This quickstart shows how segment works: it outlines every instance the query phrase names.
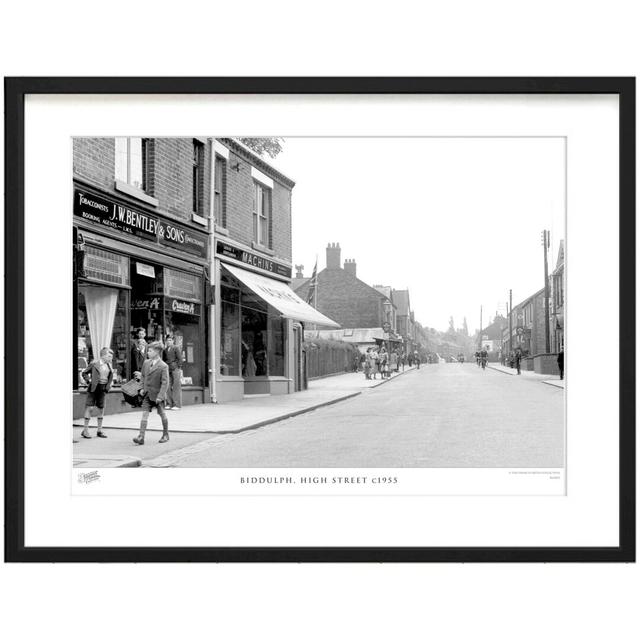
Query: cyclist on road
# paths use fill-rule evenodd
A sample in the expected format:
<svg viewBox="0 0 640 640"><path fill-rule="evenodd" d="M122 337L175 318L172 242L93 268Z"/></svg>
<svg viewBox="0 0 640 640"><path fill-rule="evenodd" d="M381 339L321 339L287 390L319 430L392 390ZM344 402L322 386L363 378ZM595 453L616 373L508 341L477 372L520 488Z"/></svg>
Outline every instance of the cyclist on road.
<svg viewBox="0 0 640 640"><path fill-rule="evenodd" d="M483 370L486 368L488 358L488 354L487 350L483 347L479 353L479 357L481 365Z"/></svg>

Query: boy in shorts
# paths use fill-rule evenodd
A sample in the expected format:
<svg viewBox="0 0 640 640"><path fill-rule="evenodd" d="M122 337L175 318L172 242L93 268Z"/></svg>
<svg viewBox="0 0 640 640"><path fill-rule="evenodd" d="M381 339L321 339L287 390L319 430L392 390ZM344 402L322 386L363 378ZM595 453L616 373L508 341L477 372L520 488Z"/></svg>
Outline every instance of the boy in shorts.
<svg viewBox="0 0 640 640"><path fill-rule="evenodd" d="M100 352L100 358L94 361L86 368L82 371L81 375L88 386L85 408L84 419L84 428L80 435L85 438L91 438L89 431L89 424L93 407L96 407L99 411L97 419L97 436L103 438L107 437L102 428L105 405L105 396L110 390L113 379L113 372L112 363L113 351L105 346Z"/></svg>
<svg viewBox="0 0 640 640"><path fill-rule="evenodd" d="M142 388L140 393L143 397L142 408L142 415L139 435L133 438L134 444L143 445L149 414L155 407L161 419L163 430L163 434L159 442L164 443L169 440L168 421L164 406L166 401L169 384L169 367L161 358L164 348L161 342L153 342L147 346L148 359L143 363L141 374Z"/></svg>

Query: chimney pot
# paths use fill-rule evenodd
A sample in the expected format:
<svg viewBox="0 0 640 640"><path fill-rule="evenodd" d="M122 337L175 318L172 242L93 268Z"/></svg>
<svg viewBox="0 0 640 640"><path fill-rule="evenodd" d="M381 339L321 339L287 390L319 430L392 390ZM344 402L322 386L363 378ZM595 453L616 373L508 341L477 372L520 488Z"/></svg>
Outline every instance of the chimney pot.
<svg viewBox="0 0 640 640"><path fill-rule="evenodd" d="M330 243L327 248L326 253L326 261L327 269L341 269L341 252L340 248L339 243Z"/></svg>
<svg viewBox="0 0 640 640"><path fill-rule="evenodd" d="M356 277L356 263L355 259L346 259L344 263L344 270L349 273L355 277Z"/></svg>

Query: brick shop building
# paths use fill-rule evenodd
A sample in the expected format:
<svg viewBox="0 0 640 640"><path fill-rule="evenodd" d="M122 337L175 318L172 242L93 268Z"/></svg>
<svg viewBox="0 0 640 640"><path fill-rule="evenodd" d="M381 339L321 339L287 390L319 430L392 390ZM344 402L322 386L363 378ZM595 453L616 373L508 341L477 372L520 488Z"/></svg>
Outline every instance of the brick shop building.
<svg viewBox="0 0 640 640"><path fill-rule="evenodd" d="M544 301L545 292L543 288L512 308L512 345L514 350L520 349L525 356L533 356L545 353L545 324Z"/></svg>
<svg viewBox="0 0 640 640"><path fill-rule="evenodd" d="M122 403L118 387L132 376L136 367L132 350L134 330L144 328L147 341L164 339L170 333L183 354L183 404L239 399L250 393L286 393L295 391L300 359L295 349L295 323L312 318L332 324L296 297L288 286L291 278L291 182L242 145L232 140L204 138L76 138L73 142L74 345L74 418L82 414L86 389L79 372L107 345L114 351L114 383L106 405L107 414L130 409Z"/></svg>
<svg viewBox="0 0 640 640"><path fill-rule="evenodd" d="M315 310L295 294L289 286L292 278L291 197L294 182L234 139L220 139L213 143L214 165L214 227L212 231L212 278L215 283L211 322L215 344L211 344L212 368L217 373L212 381L212 395L217 402L236 400L251 394L283 394L301 390L304 386L305 375L302 342L305 322L328 327L339 327L336 323Z"/></svg>
<svg viewBox="0 0 640 640"><path fill-rule="evenodd" d="M107 396L106 413L113 413L129 409L118 392L119 385L131 378L136 367L133 346L134 330L144 328L147 341L164 339L170 333L183 352L183 404L203 403L206 399L207 369L205 298L209 247L206 215L209 205L210 156L207 139L76 138L73 143L74 341L74 418L82 414L86 387L79 373L105 346L113 349L114 391Z"/></svg>
<svg viewBox="0 0 640 640"><path fill-rule="evenodd" d="M314 305L321 313L336 321L342 328L338 330L328 330L318 329L312 332L314 336L330 338L355 343L363 352L369 346L379 345L388 339L382 328L384 323L388 321L391 326L391 336L392 346L403 344L396 331L397 309L392 299L392 287L371 286L357 278L357 265L355 260L347 259L341 266L341 249L339 243L330 243L326 249L326 268L317 273L317 287L312 294ZM292 283L295 293L304 299L308 299L311 282L300 273Z"/></svg>

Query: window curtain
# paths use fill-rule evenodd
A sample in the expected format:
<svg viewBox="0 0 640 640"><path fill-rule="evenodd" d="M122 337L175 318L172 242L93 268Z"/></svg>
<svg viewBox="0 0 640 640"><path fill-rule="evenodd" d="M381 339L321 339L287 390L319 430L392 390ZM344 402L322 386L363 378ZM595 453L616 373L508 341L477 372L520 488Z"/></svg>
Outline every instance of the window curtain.
<svg viewBox="0 0 640 640"><path fill-rule="evenodd" d="M88 322L94 359L99 358L101 349L105 347L110 347L113 330L116 309L118 296L118 290L113 288L103 287L86 286L80 288L85 298Z"/></svg>

